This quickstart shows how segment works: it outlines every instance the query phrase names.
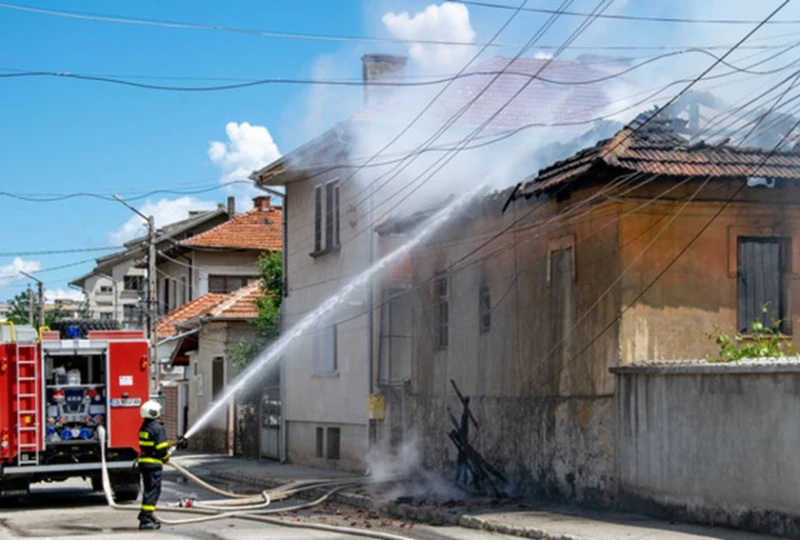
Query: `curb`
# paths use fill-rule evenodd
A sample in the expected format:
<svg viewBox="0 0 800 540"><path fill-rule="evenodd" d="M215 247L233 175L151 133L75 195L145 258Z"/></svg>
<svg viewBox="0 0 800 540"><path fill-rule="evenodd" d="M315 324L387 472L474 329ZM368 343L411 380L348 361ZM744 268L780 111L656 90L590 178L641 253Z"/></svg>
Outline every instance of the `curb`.
<svg viewBox="0 0 800 540"><path fill-rule="evenodd" d="M587 537L564 534L554 535L542 529L511 525L471 515L460 515L444 510L426 507L419 507L402 503L379 501L366 495L341 491L332 497L331 501L361 509L385 513L397 519L406 519L425 524L458 526L470 529L493 532L525 538L548 540L586 540ZM219 480L234 482L260 488L273 488L291 482L291 479L273 478L261 478L246 474L230 471L211 471L210 476Z"/></svg>

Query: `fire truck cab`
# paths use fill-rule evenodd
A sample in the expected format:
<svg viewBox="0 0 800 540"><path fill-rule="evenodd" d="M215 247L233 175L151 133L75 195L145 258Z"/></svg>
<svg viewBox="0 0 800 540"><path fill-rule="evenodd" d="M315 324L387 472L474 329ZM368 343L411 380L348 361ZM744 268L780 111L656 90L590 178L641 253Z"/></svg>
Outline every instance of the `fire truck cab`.
<svg viewBox="0 0 800 540"><path fill-rule="evenodd" d="M74 476L89 479L96 490L102 489L100 451L97 427L103 424L107 432L106 453L112 487L117 501L135 500L139 491L139 474L136 463L138 452L139 407L148 399L148 344L141 331L91 331L83 338L80 331L65 332L35 331L32 327L0 322L0 496L9 497L27 494L31 483L61 481Z"/></svg>

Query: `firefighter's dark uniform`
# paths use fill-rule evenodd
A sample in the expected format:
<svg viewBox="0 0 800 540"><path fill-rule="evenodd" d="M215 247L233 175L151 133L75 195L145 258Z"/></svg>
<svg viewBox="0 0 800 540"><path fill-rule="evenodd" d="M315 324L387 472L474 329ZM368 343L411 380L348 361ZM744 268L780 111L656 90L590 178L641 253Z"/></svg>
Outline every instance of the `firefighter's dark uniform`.
<svg viewBox="0 0 800 540"><path fill-rule="evenodd" d="M157 419L145 419L141 427L139 434L140 455L138 462L144 486L141 509L139 514L140 528L158 528L158 523L153 516L161 491L161 484L163 464L169 459L168 453L170 444L163 426Z"/></svg>

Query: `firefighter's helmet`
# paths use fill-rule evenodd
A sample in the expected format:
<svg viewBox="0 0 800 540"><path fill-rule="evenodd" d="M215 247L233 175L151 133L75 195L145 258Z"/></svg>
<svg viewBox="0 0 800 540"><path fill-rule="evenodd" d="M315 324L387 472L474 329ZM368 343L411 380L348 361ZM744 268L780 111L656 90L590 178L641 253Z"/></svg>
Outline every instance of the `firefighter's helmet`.
<svg viewBox="0 0 800 540"><path fill-rule="evenodd" d="M161 411L161 406L157 401L149 400L142 405L140 409L140 414L143 419L156 419L160 417Z"/></svg>

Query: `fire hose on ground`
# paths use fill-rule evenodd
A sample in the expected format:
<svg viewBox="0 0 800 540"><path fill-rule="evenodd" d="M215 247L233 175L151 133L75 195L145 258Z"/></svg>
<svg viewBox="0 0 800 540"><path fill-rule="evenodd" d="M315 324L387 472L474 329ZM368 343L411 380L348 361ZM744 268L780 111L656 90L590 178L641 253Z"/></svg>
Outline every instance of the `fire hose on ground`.
<svg viewBox="0 0 800 540"><path fill-rule="evenodd" d="M191 524L231 518L242 519L287 527L317 530L385 540L408 540L408 538L400 535L341 526L337 526L306 522L288 521L270 515L307 509L323 503L342 490L362 484L362 481L317 479L292 482L271 490L264 490L260 495L243 495L223 490L204 481L179 464L167 462L189 481L226 499L211 500L200 503L196 502L190 507L169 506L164 509L165 513L178 513L195 514L201 516L184 519L170 519L158 518L161 523L172 526ZM98 430L101 452L101 473L103 490L108 506L115 510L128 511L139 511L139 506L118 504L113 499L110 478L107 465L105 443L106 433L102 425ZM292 506L275 509L268 508L273 502L287 499L300 492L320 489L328 489L324 495L312 501Z"/></svg>

